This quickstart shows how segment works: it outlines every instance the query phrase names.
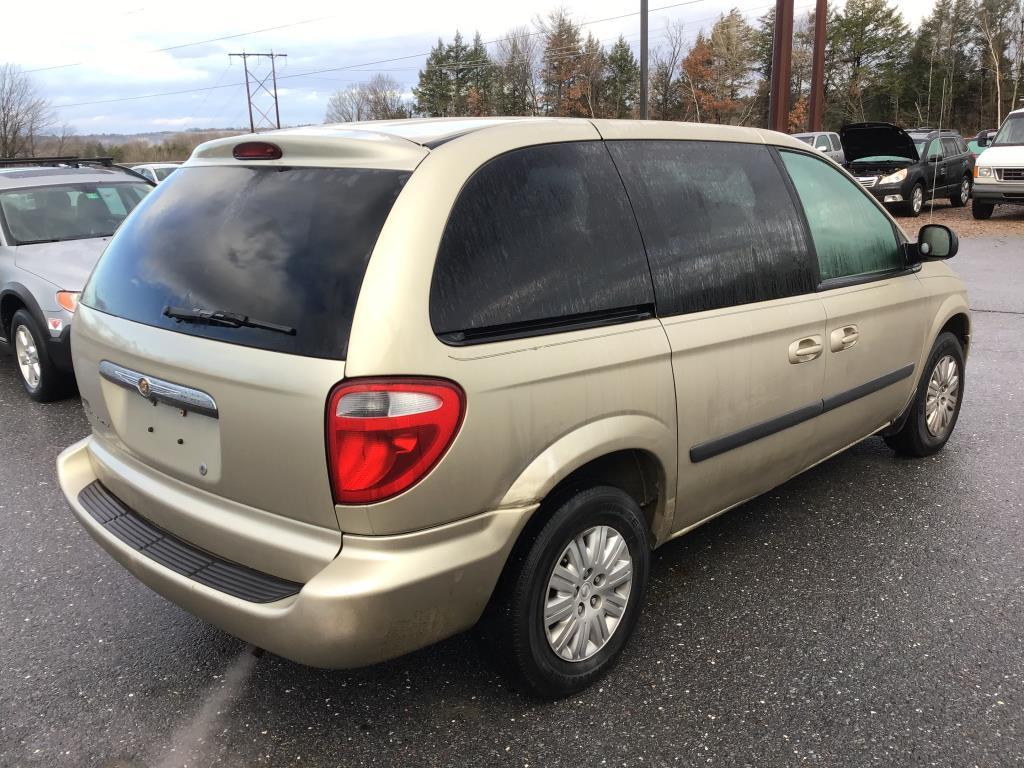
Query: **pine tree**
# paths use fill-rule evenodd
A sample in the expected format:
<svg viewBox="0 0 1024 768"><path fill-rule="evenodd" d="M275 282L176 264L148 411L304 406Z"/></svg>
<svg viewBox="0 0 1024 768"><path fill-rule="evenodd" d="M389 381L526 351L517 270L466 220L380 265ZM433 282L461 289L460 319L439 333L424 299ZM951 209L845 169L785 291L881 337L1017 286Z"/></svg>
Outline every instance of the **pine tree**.
<svg viewBox="0 0 1024 768"><path fill-rule="evenodd" d="M468 74L467 87L467 113L471 115L489 115L495 113L495 64L491 59L482 41L479 31L474 36L473 43L468 52L468 59L470 63L467 70Z"/></svg>
<svg viewBox="0 0 1024 768"><path fill-rule="evenodd" d="M448 68L447 51L443 40L439 38L437 43L431 50L424 68L419 74L418 86L413 89L415 101L415 109L418 114L432 117L449 115L452 88L451 75Z"/></svg>
<svg viewBox="0 0 1024 768"><path fill-rule="evenodd" d="M640 77L639 65L630 47L621 34L607 55L607 79L605 84L607 97L607 109L606 116L621 119L634 117L639 93Z"/></svg>

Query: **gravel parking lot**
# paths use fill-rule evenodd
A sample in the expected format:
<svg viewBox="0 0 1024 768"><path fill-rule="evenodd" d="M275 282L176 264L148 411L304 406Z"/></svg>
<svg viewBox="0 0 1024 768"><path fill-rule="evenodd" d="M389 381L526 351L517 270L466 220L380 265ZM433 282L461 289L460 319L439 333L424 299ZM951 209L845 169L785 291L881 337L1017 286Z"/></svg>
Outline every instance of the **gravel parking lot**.
<svg viewBox="0 0 1024 768"><path fill-rule="evenodd" d="M390 663L354 672L313 670L267 655L255 658L244 644L197 620L150 592L100 550L72 519L56 484L53 459L61 449L87 432L77 401L39 406L22 397L7 356L0 356L0 555L5 574L0 597L0 766L406 765L445 766L750 765L1014 766L1024 764L1024 477L1021 467L1024 342L1024 235L1024 207L985 223L994 237L964 240L953 265L967 279L975 312L965 400L957 431L942 454L927 460L897 459L878 438L866 442L656 552L646 611L620 665L597 687L571 700L540 704L509 692L466 635ZM965 214L942 209L934 220L946 222ZM902 222L909 233L929 219Z"/></svg>
<svg viewBox="0 0 1024 768"><path fill-rule="evenodd" d="M916 219L909 217L898 217L900 224L908 236L915 237L920 226L926 223L938 223L947 225L956 231L961 238L987 238L1024 237L1024 205L1000 205L996 207L991 219L982 221L973 219L970 206L959 208L952 207L946 198L937 199L930 215L928 208Z"/></svg>

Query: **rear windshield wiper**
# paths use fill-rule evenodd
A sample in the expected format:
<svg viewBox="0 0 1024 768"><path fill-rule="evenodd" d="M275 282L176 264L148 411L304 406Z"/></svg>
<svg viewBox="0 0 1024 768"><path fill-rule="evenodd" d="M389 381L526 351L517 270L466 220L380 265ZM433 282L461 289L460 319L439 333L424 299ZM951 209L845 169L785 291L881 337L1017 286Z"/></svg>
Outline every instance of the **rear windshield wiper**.
<svg viewBox="0 0 1024 768"><path fill-rule="evenodd" d="M168 306L163 311L164 316L183 322L214 325L224 327L236 328L243 327L267 330L295 336L297 332L295 328L258 320L245 315L222 311L184 308Z"/></svg>

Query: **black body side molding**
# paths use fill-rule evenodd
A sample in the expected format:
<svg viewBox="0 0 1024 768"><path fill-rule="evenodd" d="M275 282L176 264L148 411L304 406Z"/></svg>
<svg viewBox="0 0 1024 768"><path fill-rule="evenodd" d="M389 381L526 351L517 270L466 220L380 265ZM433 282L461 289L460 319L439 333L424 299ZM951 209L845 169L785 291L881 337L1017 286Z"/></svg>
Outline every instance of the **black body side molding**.
<svg viewBox="0 0 1024 768"><path fill-rule="evenodd" d="M789 412L743 429L693 446L689 452L691 463L697 463L792 427L887 387L912 375L915 367L913 363L908 365L846 391L836 394Z"/></svg>

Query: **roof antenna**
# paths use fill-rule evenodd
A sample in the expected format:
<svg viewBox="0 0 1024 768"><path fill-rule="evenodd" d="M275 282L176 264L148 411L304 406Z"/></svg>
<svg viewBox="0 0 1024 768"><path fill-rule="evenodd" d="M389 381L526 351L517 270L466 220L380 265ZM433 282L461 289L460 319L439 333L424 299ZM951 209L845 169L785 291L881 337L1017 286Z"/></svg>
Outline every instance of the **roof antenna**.
<svg viewBox="0 0 1024 768"><path fill-rule="evenodd" d="M938 135L935 140L938 144L941 152L942 148L942 142L941 127L946 91L946 85L947 79L944 77L943 82L940 103L940 111L938 123ZM932 178L933 178L929 211L929 223L932 222L934 215L934 205L936 188L938 171L937 162L936 167L932 169ZM931 152L926 159L926 163L930 162Z"/></svg>

